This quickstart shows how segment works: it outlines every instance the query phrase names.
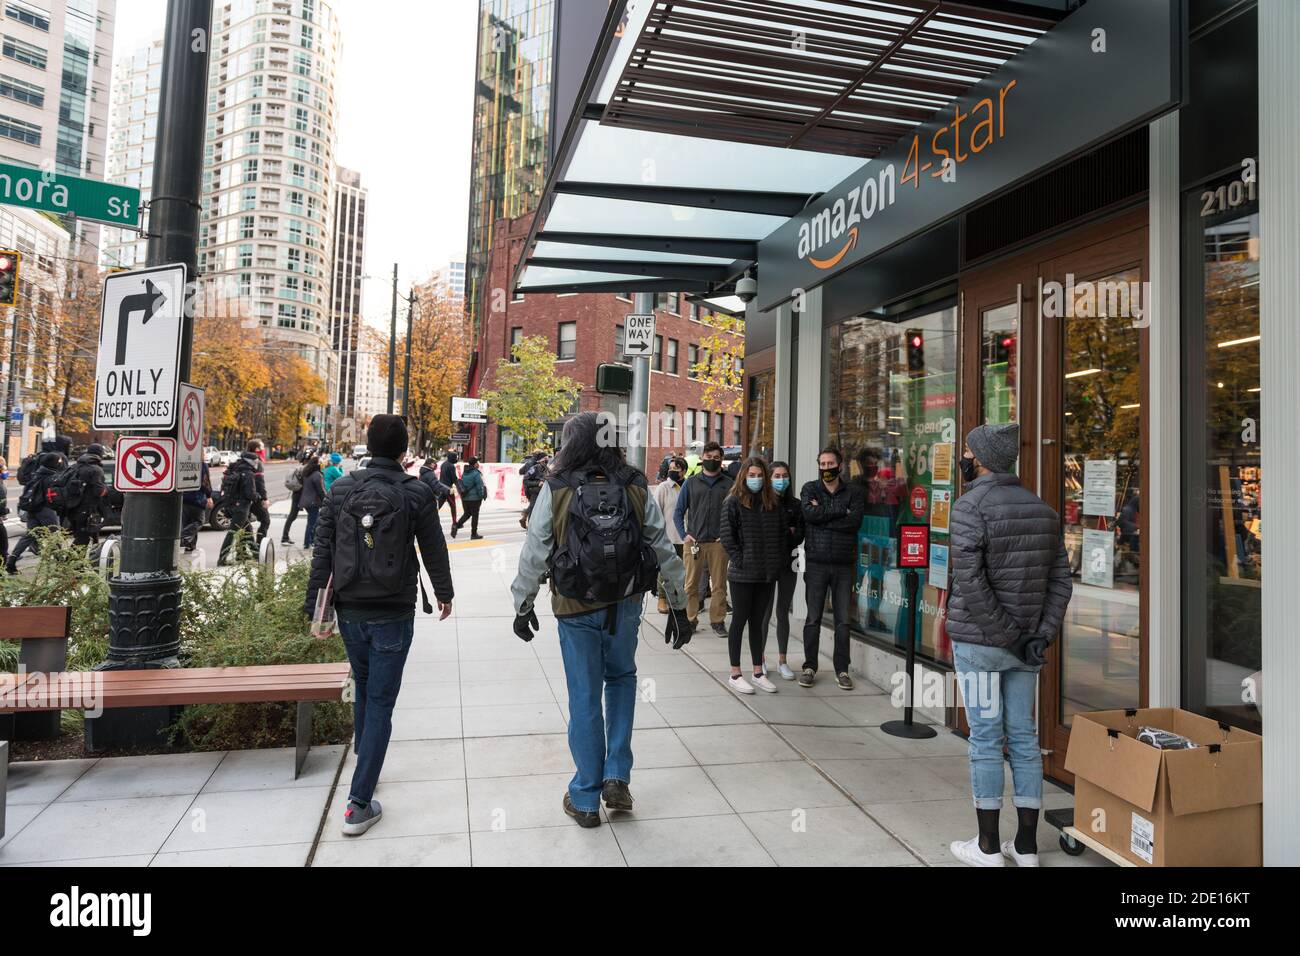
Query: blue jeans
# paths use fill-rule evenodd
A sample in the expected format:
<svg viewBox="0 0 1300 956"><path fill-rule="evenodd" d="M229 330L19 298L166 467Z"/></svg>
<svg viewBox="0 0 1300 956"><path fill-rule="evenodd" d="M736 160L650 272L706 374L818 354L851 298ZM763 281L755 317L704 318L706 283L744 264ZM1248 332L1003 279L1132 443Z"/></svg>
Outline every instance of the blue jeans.
<svg viewBox="0 0 1300 956"><path fill-rule="evenodd" d="M969 751L974 802L977 809L1001 809L1004 783L1003 756L1004 741L1009 754L1013 778L1013 803L1017 808L1038 809L1042 806L1042 759L1035 717L1038 666L1026 664L1006 649L965 643L953 643L953 658L970 728Z"/></svg>
<svg viewBox="0 0 1300 956"><path fill-rule="evenodd" d="M414 614L379 618L342 609L338 616L340 629L352 668L355 685L354 708L354 737L357 760L350 791L350 800L362 806L369 805L382 769L392 729L392 713L399 693L404 666L413 638Z"/></svg>
<svg viewBox="0 0 1300 956"><path fill-rule="evenodd" d="M631 741L637 687L635 658L643 599L640 595L607 609L557 620L569 698L568 742L577 770L568 787L571 802L578 811L598 812L602 785L607 779L629 783L633 760ZM612 633L606 628L611 612L614 618ZM605 708L602 715L602 690Z"/></svg>
<svg viewBox="0 0 1300 956"><path fill-rule="evenodd" d="M314 540L314 534L320 510L319 506L306 508L307 515L304 547L308 548L312 547Z"/></svg>

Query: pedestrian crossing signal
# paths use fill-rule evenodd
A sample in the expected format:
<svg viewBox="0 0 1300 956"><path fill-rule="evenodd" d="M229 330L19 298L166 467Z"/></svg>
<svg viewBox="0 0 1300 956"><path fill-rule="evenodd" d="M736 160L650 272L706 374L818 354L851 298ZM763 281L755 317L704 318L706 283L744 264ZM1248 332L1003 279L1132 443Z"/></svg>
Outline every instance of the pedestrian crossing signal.
<svg viewBox="0 0 1300 956"><path fill-rule="evenodd" d="M21 260L21 254L14 250L0 250L0 306L15 306L17 298L19 268Z"/></svg>

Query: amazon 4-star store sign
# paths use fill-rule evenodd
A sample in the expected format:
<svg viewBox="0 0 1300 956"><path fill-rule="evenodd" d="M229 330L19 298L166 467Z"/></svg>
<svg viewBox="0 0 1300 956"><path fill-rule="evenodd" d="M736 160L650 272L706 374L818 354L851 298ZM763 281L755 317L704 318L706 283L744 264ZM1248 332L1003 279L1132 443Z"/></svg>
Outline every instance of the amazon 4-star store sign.
<svg viewBox="0 0 1300 956"><path fill-rule="evenodd" d="M176 424L181 344L184 331L187 271L183 263L110 275L105 278L97 359L93 425L100 430L170 429Z"/></svg>
<svg viewBox="0 0 1300 956"><path fill-rule="evenodd" d="M765 311L1000 193L1058 163L1177 107L1181 93L1180 0L1090 0L993 73L825 194L762 241L759 247L759 308Z"/></svg>

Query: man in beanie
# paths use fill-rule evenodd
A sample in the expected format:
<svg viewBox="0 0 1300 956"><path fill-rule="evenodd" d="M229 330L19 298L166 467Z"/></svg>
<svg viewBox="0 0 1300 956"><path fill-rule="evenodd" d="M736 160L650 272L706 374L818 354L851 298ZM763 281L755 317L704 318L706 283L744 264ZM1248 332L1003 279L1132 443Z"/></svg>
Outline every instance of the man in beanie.
<svg viewBox="0 0 1300 956"><path fill-rule="evenodd" d="M100 529L109 515L107 481L101 462L106 452L101 443L91 443L85 452L75 462L71 476L64 482L72 497L67 503L64 515L76 545L85 546L98 541Z"/></svg>
<svg viewBox="0 0 1300 956"><path fill-rule="evenodd" d="M1072 593L1071 571L1058 513L1020 483L1014 471L1019 449L1019 430L1016 424L978 426L968 434L961 469L964 491L951 510L951 581L946 624L970 729L969 750L978 837L950 844L954 857L971 866L1038 865L1036 834L1042 799L1042 762L1035 719L1037 672L1046 660L1046 650L1059 631ZM1000 843L999 818L1003 792L1003 742L1010 755L1018 820L1016 839Z"/></svg>
<svg viewBox="0 0 1300 956"><path fill-rule="evenodd" d="M413 634L417 592L422 596L426 615L433 612L419 578L415 544L432 583L443 620L452 613L453 589L448 556L432 490L398 463L409 447L405 422L396 415L380 414L370 422L366 443L372 456L368 466L336 480L321 505L316 526L304 612L313 617L319 592L333 579L334 606L354 677L354 731L356 763L342 825L344 836L359 836L379 821L383 809L373 797L391 734L392 716Z"/></svg>

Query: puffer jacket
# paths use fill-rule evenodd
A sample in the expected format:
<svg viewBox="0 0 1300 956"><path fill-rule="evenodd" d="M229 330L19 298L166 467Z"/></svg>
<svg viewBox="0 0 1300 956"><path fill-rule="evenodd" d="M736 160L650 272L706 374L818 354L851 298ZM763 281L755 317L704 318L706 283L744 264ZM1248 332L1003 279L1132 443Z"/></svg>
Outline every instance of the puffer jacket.
<svg viewBox="0 0 1300 956"><path fill-rule="evenodd" d="M762 583L775 581L789 562L789 553L786 547L788 528L783 510L779 506L768 510L758 507L745 507L737 496L730 495L724 500L720 524L720 541L729 558L728 580L739 583Z"/></svg>
<svg viewBox="0 0 1300 956"><path fill-rule="evenodd" d="M819 479L806 483L802 488L800 500L805 527L805 558L808 563L834 565L853 565L857 562L858 535L865 509L865 497L860 486L841 481L839 489L832 495Z"/></svg>
<svg viewBox="0 0 1300 956"><path fill-rule="evenodd" d="M786 551L787 557L804 542L806 529L800 500L788 489L785 493L780 496L779 501L786 525Z"/></svg>
<svg viewBox="0 0 1300 956"><path fill-rule="evenodd" d="M468 502L483 500L487 498L487 490L481 472L478 468L466 467L461 475L459 487L462 500Z"/></svg>
<svg viewBox="0 0 1300 956"><path fill-rule="evenodd" d="M1057 513L1010 474L993 473L975 479L953 506L951 517L951 587L947 607L947 632L953 641L1011 649L1024 640L1039 636L1053 641L1061 626L1072 592L1071 569L1063 541L1062 524Z"/></svg>

